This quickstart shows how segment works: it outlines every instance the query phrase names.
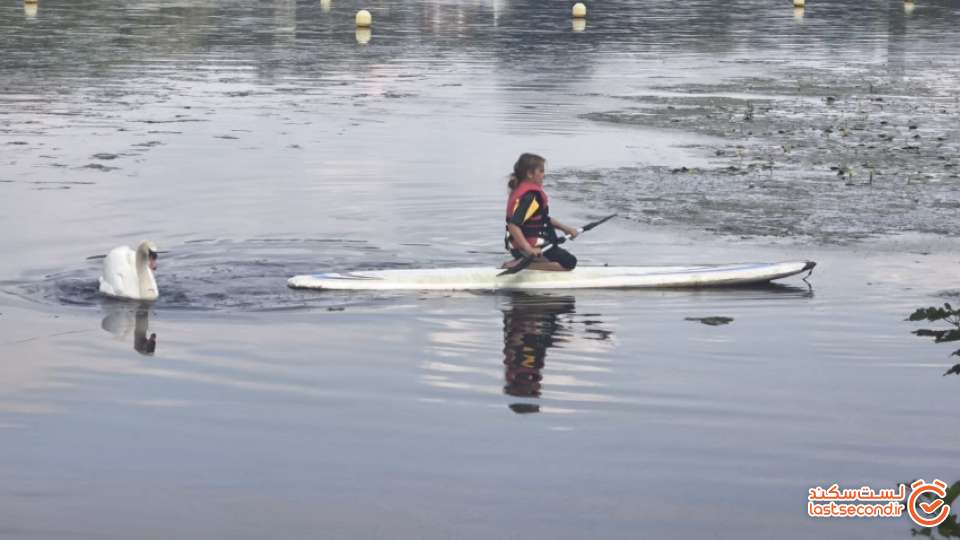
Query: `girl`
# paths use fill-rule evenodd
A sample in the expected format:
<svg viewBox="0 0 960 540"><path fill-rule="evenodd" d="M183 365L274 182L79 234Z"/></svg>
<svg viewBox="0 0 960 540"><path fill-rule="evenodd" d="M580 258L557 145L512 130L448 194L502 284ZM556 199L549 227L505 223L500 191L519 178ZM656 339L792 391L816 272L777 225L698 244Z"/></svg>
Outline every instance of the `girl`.
<svg viewBox="0 0 960 540"><path fill-rule="evenodd" d="M510 267L526 256L537 257L528 268L538 270L561 271L573 270L577 263L576 257L558 246L554 246L545 251L536 245L539 238L549 243L556 240L555 228L562 229L571 240L577 236L577 230L567 226L549 216L548 196L543 189L543 182L545 174L545 159L535 154L523 153L515 164L508 185L511 192L507 202L506 215L506 248L515 259L504 266Z"/></svg>

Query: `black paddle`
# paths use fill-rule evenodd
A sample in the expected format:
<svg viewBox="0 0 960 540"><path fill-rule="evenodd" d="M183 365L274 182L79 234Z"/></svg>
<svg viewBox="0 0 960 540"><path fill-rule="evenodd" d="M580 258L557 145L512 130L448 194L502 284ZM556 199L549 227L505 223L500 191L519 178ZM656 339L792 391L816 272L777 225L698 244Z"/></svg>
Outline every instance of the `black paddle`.
<svg viewBox="0 0 960 540"><path fill-rule="evenodd" d="M536 258L536 256L529 255L521 259L520 262L498 274L497 276L511 275L519 272L527 268ZM599 220L589 223L578 229L577 236L596 227L618 215L614 213ZM562 235L541 251L541 254L555 246L565 242L568 238ZM571 241L576 238L570 238Z"/></svg>

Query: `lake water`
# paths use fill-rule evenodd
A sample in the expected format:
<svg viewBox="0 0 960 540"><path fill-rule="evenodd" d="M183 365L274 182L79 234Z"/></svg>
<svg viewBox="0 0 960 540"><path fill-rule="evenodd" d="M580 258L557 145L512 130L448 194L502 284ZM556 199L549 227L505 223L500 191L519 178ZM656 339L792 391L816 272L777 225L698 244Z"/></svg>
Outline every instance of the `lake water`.
<svg viewBox="0 0 960 540"><path fill-rule="evenodd" d="M958 481L957 376L945 376L954 348L910 335L925 324L904 321L915 308L957 301L960 242L957 237L957 105L960 4L954 1L811 3L804 11L767 1L655 3L614 0L592 4L584 28L570 20L569 5L517 0L377 2L107 2L41 0L41 4L0 6L0 311L0 538L639 538L692 535L725 538L911 538L909 519L816 520L806 516L807 489L818 486L886 488L918 478ZM537 295L444 293L332 294L286 289L287 276L324 270L500 264L506 175L523 150L545 155L552 213L573 225L619 210L623 215L573 244L582 264L710 263L810 259L819 263L808 283L794 277L769 288L679 291L560 291ZM792 71L834 87L845 73L871 87L828 96L840 103L881 96L888 125L901 124L882 163L862 145L847 153L822 145L860 173L839 178L827 161L800 175L811 159L746 174L765 210L758 215L736 205L747 181L715 172L745 162L727 144L754 152L780 144L772 135L622 121L637 96L766 99L741 81L788 81ZM160 246L160 301L144 306L103 300L95 292L101 254L147 237ZM827 95L798 89L788 113L839 121L846 109L823 114ZM370 35L353 28L360 6L374 13ZM857 105L858 123L881 113ZM688 318L732 317L716 327Z"/></svg>

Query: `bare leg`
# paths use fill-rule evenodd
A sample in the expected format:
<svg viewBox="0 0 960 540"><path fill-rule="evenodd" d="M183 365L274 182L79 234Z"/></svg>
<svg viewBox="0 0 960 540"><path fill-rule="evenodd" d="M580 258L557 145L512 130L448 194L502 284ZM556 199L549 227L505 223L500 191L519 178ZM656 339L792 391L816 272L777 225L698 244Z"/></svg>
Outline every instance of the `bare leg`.
<svg viewBox="0 0 960 540"><path fill-rule="evenodd" d="M565 268L559 263L550 261L542 257L538 257L526 268L528 269L546 271L569 271ZM514 260L507 261L502 264L500 268L507 269L514 267L519 263L521 259L512 259Z"/></svg>
<svg viewBox="0 0 960 540"><path fill-rule="evenodd" d="M569 271L559 263L547 260L545 258L539 257L527 267L528 269L546 271Z"/></svg>

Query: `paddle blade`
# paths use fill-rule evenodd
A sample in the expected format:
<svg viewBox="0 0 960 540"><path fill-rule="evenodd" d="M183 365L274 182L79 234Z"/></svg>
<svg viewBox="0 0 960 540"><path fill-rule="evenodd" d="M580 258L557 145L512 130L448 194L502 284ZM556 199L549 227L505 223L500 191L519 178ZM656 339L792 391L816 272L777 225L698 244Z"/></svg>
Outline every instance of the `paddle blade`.
<svg viewBox="0 0 960 540"><path fill-rule="evenodd" d="M615 213L601 219L583 226L583 231L589 231L597 226L602 224L609 220L618 215L619 214Z"/></svg>

